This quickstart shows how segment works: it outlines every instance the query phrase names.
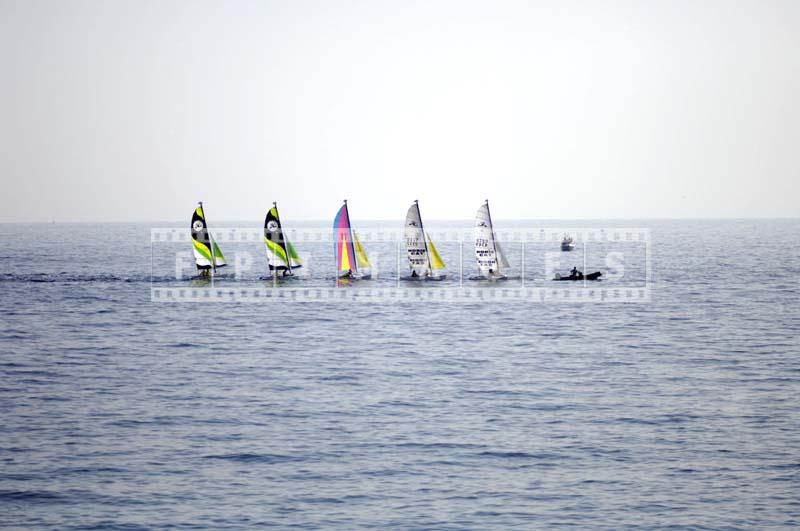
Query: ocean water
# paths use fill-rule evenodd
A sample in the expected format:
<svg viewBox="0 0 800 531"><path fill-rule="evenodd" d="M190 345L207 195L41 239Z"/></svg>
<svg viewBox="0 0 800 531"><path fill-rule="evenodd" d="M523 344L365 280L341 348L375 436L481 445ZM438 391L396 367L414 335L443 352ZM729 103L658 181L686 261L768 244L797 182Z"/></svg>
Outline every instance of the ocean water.
<svg viewBox="0 0 800 531"><path fill-rule="evenodd" d="M152 284L175 282L173 251L151 250L149 224L0 224L0 375L0 527L24 529L520 529L791 528L800 522L800 221L747 221L618 221L611 225L650 228L652 245L651 301L634 303L535 303L516 301L352 303L155 303L149 298ZM314 251L312 275L292 282L326 285L325 247ZM392 283L391 248L376 252L387 274L375 283ZM534 249L527 281L536 286L549 286L537 267ZM457 249L446 241L440 247L451 264ZM641 264L631 263L630 278L642 282ZM563 226L604 226L599 222L562 222ZM259 266L245 280L261 283Z"/></svg>

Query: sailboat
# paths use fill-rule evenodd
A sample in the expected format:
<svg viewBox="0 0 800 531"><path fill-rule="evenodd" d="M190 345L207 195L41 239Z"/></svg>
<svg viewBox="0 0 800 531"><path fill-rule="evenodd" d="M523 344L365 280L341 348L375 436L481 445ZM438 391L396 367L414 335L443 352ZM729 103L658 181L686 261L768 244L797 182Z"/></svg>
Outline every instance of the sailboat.
<svg viewBox="0 0 800 531"><path fill-rule="evenodd" d="M411 277L405 277L409 279L442 280L446 276L437 272L444 270L445 265L430 237L425 233L417 200L408 209L405 225L405 238L411 272Z"/></svg>
<svg viewBox="0 0 800 531"><path fill-rule="evenodd" d="M282 229L276 202L273 202L273 206L268 212L265 219L264 228L264 240L267 250L268 265L270 270L274 276L293 276L292 270L302 267L302 263L296 251L292 245L284 235Z"/></svg>
<svg viewBox="0 0 800 531"><path fill-rule="evenodd" d="M478 209L476 216L474 233L475 239L475 249L478 266L481 273L486 279L492 280L503 279L507 278L503 270L509 268L509 264L498 242L494 231L487 199L484 204Z"/></svg>
<svg viewBox="0 0 800 531"><path fill-rule="evenodd" d="M337 267L337 278L370 279L371 265L358 237L351 227L347 199L335 216L333 226L336 238L335 249L335 255Z"/></svg>
<svg viewBox="0 0 800 531"><path fill-rule="evenodd" d="M197 207L193 213L190 226L193 249L196 265L202 276L208 276L216 271L216 269L226 265L225 259L220 249L209 233L202 202L199 202Z"/></svg>

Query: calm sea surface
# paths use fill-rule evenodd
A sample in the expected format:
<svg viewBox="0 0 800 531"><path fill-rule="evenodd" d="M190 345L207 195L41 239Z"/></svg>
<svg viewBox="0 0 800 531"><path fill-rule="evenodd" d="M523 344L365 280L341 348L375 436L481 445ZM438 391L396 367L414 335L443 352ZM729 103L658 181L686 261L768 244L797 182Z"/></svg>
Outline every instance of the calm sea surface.
<svg viewBox="0 0 800 531"><path fill-rule="evenodd" d="M645 303L538 303L491 301L468 303L151 303L150 285L175 281L174 249L150 249L150 225L104 224L0 225L0 419L0 527L70 530L75 529L510 529L789 528L800 524L800 221L618 221L610 225L650 228L652 244L652 301ZM325 284L332 249L297 248L312 254L310 283ZM529 252L531 285L550 286L536 266L536 250ZM373 249L375 261L384 263L390 284L392 251ZM453 264L455 246L441 242L444 259ZM642 266L632 259L629 277L637 280ZM250 275L256 283L264 264L257 262ZM515 223L506 226L553 226L557 223ZM599 226L603 223L574 222L562 226Z"/></svg>

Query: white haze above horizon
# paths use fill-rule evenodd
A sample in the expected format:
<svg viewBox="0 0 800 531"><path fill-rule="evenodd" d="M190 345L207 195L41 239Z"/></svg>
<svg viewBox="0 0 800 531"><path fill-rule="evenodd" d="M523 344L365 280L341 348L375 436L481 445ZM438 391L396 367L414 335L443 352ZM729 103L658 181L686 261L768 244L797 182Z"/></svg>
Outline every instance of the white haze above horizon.
<svg viewBox="0 0 800 531"><path fill-rule="evenodd" d="M273 200L293 219L331 220L344 197L350 200L353 219L401 219L412 200L419 199L426 219L470 219L486 197L497 219L797 217L800 169L800 1L608 1L592 2L480 1L84 1L0 0L0 172L4 197L0 221L159 221L188 219L196 201L203 200L213 220L261 219Z"/></svg>

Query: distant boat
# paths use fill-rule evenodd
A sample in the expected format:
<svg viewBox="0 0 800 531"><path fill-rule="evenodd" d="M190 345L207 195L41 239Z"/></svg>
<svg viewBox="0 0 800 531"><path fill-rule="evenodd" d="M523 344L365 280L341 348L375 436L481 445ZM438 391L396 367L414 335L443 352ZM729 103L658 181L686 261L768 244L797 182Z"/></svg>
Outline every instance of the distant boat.
<svg viewBox="0 0 800 531"><path fill-rule="evenodd" d="M566 252L574 250L575 246L573 238L569 235L565 234L561 242L561 250Z"/></svg>
<svg viewBox="0 0 800 531"><path fill-rule="evenodd" d="M198 206L194 211L191 221L191 235L196 266L203 276L207 276L211 273L215 273L217 268L226 266L225 259L220 249L209 233L206 218L203 207L203 203L199 201Z"/></svg>
<svg viewBox="0 0 800 531"><path fill-rule="evenodd" d="M498 242L494 232L488 202L487 200L478 210L476 215L474 232L475 242L475 250L478 267L482 275L489 280L502 279L507 277L503 273L503 269L510 268L509 264Z"/></svg>
<svg viewBox="0 0 800 531"><path fill-rule="evenodd" d="M445 264L429 236L425 233L417 200L415 200L408 210L405 225L405 238L411 274L407 279L442 280L446 276L438 272L445 270Z"/></svg>
<svg viewBox="0 0 800 531"><path fill-rule="evenodd" d="M371 277L371 265L365 252L356 234L351 228L347 199L344 203L335 216L333 227L336 239L335 248L335 255L337 267L337 278L367 279Z"/></svg>
<svg viewBox="0 0 800 531"><path fill-rule="evenodd" d="M273 202L273 206L268 212L265 219L264 228L264 240L267 250L268 267L274 276L293 276L292 270L302 267L302 263L294 248L283 233L276 202Z"/></svg>

